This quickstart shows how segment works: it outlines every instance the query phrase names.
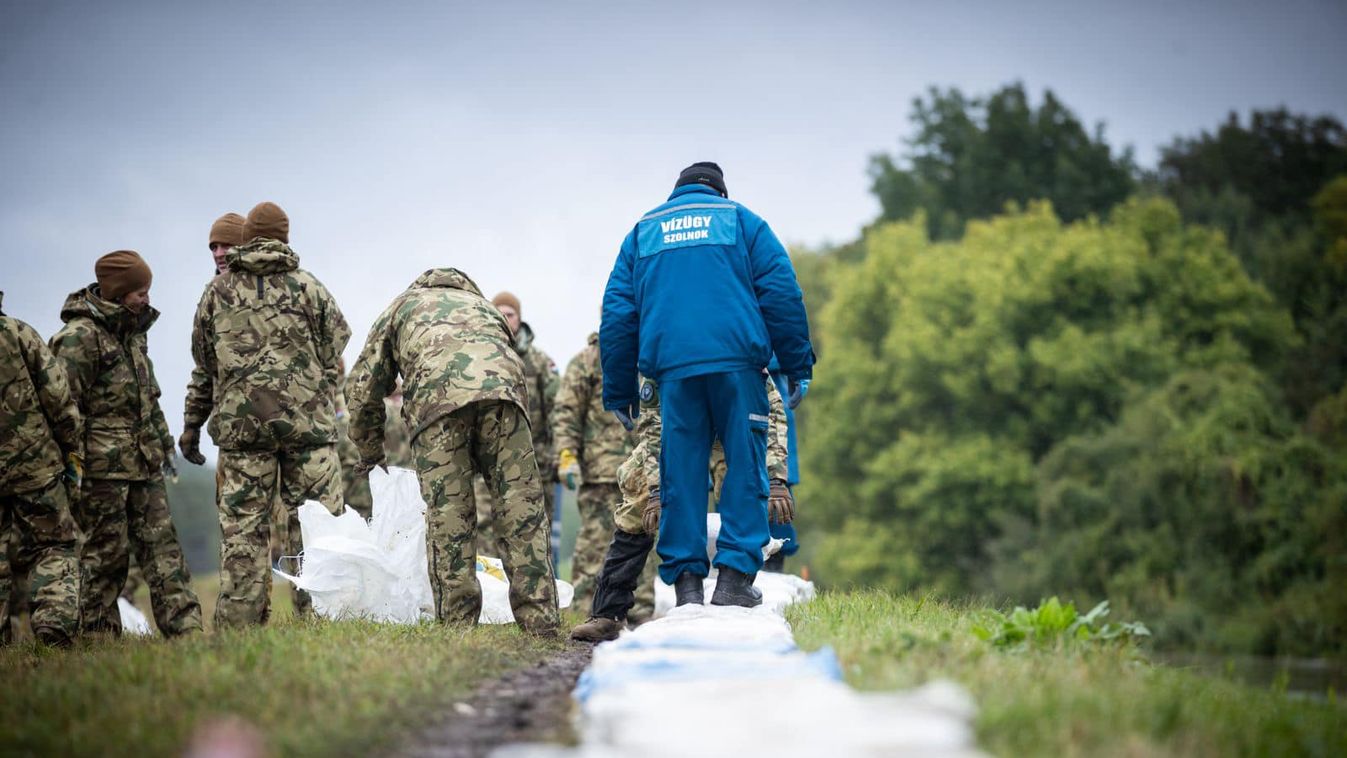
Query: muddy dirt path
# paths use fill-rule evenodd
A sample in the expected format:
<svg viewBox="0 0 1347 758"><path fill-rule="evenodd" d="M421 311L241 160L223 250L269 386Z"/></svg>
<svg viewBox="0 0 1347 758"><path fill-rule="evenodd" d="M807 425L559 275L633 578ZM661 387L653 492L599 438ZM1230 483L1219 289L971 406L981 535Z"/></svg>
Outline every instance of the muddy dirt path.
<svg viewBox="0 0 1347 758"><path fill-rule="evenodd" d="M575 742L571 716L572 703L571 694L577 679L591 659L593 646L582 643L572 643L567 650L532 667L513 671L482 685L470 696L453 704L440 721L427 729L415 740L389 753L399 758L481 758L497 747L520 742L541 742L571 744Z"/></svg>

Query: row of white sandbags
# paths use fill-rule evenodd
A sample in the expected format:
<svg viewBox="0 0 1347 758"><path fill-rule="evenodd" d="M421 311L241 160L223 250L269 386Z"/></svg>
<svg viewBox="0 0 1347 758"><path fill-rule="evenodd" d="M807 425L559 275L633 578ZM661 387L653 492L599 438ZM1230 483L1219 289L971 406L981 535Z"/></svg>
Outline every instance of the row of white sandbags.
<svg viewBox="0 0 1347 758"><path fill-rule="evenodd" d="M394 467L385 472L376 467L369 476L374 509L369 523L348 507L340 516L333 516L322 504L309 500L298 511L304 547L297 575L274 569L274 575L309 592L316 614L328 619L365 618L381 622L412 623L433 618L433 597L429 582L426 543L426 509L415 472ZM508 600L508 582L498 559L478 557L476 576L482 590L481 623L502 624L515 621ZM567 582L557 581L558 600L562 608L569 606L574 590Z"/></svg>

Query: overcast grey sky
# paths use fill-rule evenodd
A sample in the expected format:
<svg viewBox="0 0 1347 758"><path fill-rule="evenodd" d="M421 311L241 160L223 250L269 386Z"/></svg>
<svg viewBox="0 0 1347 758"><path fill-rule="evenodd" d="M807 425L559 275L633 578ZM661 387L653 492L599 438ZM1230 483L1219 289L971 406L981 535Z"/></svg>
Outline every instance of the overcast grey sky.
<svg viewBox="0 0 1347 758"><path fill-rule="evenodd" d="M599 298L621 239L638 215L665 198L679 169L694 160L716 160L725 168L730 194L762 214L786 242L813 245L848 239L878 212L864 172L870 153L900 149L911 100L933 84L980 95L1019 79L1038 97L1050 87L1087 122L1103 121L1114 145L1133 145L1142 164L1153 165L1158 145L1215 125L1229 112L1286 105L1298 111L1347 115L1347 3L1318 0L1193 2L701 3L314 3L72 3L4 0L0 28L0 277L5 310L51 335L65 294L90 282L95 258L116 248L138 249L156 271L151 300L164 313L149 339L173 433L180 433L183 391L190 368L190 318L211 268L205 233L215 217L273 199L291 215L291 246L335 295L355 331L346 359L353 361L376 314L423 269L451 264L471 274L488 296L504 288L516 292L543 348L563 367L597 325Z"/></svg>

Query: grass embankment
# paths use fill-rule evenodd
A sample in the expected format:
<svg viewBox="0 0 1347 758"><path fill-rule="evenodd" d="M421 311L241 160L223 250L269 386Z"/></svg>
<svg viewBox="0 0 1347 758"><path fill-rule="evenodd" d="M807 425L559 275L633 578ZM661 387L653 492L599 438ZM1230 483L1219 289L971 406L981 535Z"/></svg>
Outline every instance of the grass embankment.
<svg viewBox="0 0 1347 758"><path fill-rule="evenodd" d="M273 620L269 627L209 633L171 642L149 637L83 641L70 650L45 650L26 642L0 651L0 753L50 755L180 755L194 733L225 716L237 717L257 730L274 755L363 754L408 737L480 682L512 668L529 665L563 649L563 643L535 640L511 625L459 629L436 625L396 626L359 622L298 621L288 616L288 589L276 588ZM212 578L197 582L208 622L215 597Z"/></svg>
<svg viewBox="0 0 1347 758"><path fill-rule="evenodd" d="M814 602L790 608L787 614L801 648L809 650L830 644L837 653L848 681L860 689L879 690L914 686L936 678L949 678L966 686L977 700L979 711L975 726L980 746L997 755L1184 756L1286 755L1347 756L1347 705L1331 693L1325 701L1315 701L1150 663L1131 645L1060 643L1000 650L975 635L974 628L987 625L991 614L986 608L913 597L897 597L880 592L822 593Z"/></svg>

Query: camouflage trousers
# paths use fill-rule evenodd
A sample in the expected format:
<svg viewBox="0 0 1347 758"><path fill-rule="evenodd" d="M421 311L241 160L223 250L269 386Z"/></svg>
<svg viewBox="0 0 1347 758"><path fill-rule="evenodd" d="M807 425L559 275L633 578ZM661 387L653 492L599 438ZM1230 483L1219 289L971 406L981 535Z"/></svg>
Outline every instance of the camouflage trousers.
<svg viewBox="0 0 1347 758"><path fill-rule="evenodd" d="M497 557L495 551L494 498L483 476L479 475L474 478L474 495L476 504L477 522L476 549L479 554ZM549 521L549 530L555 532L551 537L551 542L555 543L559 537L559 523L552 524L554 509L555 487L546 483L541 486ZM551 548L555 551L555 544Z"/></svg>
<svg viewBox="0 0 1347 758"><path fill-rule="evenodd" d="M574 586L575 594L572 607L581 613L588 614L596 582L613 536L615 511L621 502L621 493L616 483L595 483L583 482L578 490L576 500L580 518L580 528L576 538L571 566L571 582Z"/></svg>
<svg viewBox="0 0 1347 758"><path fill-rule="evenodd" d="M71 512L65 483L58 477L45 488L34 491L0 495L0 541L9 545L11 530L17 533L17 549L13 553L18 569L11 572L8 550L0 550L0 643L7 644L12 640L10 617L10 581L13 574L26 584L30 621L36 638L45 644L66 645L79 633L80 609L79 531Z"/></svg>
<svg viewBox="0 0 1347 758"><path fill-rule="evenodd" d="M635 471L628 470L620 472L620 486L622 496L613 513L613 527L631 534L643 534L642 514L649 500L649 491L644 485L645 479ZM647 558L635 591L635 604L628 613L628 620L639 623L649 619L654 614L654 584L660 560L652 548Z"/></svg>
<svg viewBox="0 0 1347 758"><path fill-rule="evenodd" d="M507 401L487 400L470 404L428 425L411 443L423 496L427 504L427 543L436 616L441 622L475 624L481 612L482 596L475 574L475 534L477 526L473 476L481 473L491 494L495 542L491 553L501 559L509 584L509 600L517 623L526 631L542 634L556 633L559 617L549 546L550 527L525 411Z"/></svg>
<svg viewBox="0 0 1347 758"><path fill-rule="evenodd" d="M172 521L163 476L146 480L85 479L73 513L83 535L80 551L82 620L84 631L120 633L122 628L117 601L127 581L130 555L134 553L148 583L155 624L163 635L170 637L202 629L202 614L199 602L191 586L191 577Z"/></svg>
<svg viewBox="0 0 1347 758"><path fill-rule="evenodd" d="M266 623L270 612L271 575L269 557L274 508L278 498L286 510L287 551L296 556L303 549L297 510L307 499L319 501L335 514L342 508L341 474L335 447L329 445L297 450L271 451L220 451L218 506L222 537L219 593L214 618L216 628ZM307 593L295 591L296 613L306 613L311 607Z"/></svg>

